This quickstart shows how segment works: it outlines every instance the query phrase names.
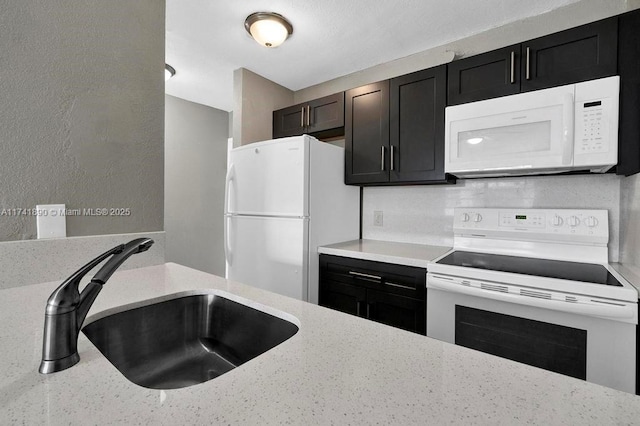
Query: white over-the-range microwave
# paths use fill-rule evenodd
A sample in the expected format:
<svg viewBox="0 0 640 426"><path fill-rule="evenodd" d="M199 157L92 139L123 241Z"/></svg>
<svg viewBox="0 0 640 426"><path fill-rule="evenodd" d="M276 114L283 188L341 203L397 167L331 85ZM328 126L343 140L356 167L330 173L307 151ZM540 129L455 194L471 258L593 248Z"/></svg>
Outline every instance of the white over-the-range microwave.
<svg viewBox="0 0 640 426"><path fill-rule="evenodd" d="M483 177L555 173L567 171L586 170L593 172L605 172L618 163L619 76L600 79L450 107L445 108L445 171L458 177Z"/></svg>

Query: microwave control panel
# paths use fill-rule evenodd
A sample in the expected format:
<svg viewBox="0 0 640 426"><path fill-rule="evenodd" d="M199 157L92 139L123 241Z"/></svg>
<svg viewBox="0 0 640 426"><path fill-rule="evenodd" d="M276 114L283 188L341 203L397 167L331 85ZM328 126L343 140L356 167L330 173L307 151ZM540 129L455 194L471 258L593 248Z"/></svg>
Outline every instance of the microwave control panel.
<svg viewBox="0 0 640 426"><path fill-rule="evenodd" d="M619 77L615 76L576 84L574 106L574 133L574 166L596 166L613 165L617 163L619 98Z"/></svg>
<svg viewBox="0 0 640 426"><path fill-rule="evenodd" d="M596 100L598 101L582 102L576 108L577 118L577 124L578 131L576 135L576 147L579 152L606 152L609 148L607 119L610 109L610 103L602 100Z"/></svg>

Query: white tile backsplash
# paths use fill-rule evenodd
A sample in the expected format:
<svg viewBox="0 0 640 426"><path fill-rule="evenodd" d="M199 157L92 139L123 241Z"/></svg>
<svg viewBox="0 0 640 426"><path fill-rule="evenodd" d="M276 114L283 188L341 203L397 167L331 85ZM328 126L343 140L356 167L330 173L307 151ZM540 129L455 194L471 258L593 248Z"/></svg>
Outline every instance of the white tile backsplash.
<svg viewBox="0 0 640 426"><path fill-rule="evenodd" d="M606 209L609 213L609 260L616 263L619 259L619 245L621 193L621 177L612 174L598 175L587 175L547 176L503 178L469 179L459 180L456 185L405 186L397 187L366 187L363 192L363 238L370 239L436 245L453 245L452 223L454 207L533 208L567 208ZM373 226L373 211L382 211L384 216L384 227ZM640 211L640 205L636 205L637 211ZM635 187L640 188L639 180Z"/></svg>

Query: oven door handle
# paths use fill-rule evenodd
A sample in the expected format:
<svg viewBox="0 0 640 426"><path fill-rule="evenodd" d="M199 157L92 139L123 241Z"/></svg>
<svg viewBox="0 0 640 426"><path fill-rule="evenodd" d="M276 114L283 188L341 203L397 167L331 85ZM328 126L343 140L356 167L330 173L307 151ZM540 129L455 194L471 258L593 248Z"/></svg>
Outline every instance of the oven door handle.
<svg viewBox="0 0 640 426"><path fill-rule="evenodd" d="M591 304L557 301L497 291L480 289L459 284L440 278L429 275L427 281L427 288L435 289L495 300L554 310L583 315L612 319L637 324L637 310L633 303L618 302L610 304L603 302L594 302Z"/></svg>

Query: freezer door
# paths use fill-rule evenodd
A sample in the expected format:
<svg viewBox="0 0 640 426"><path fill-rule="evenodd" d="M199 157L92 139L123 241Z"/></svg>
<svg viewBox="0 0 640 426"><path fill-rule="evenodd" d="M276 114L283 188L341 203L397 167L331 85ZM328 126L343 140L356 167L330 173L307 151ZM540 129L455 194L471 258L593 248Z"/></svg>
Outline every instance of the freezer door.
<svg viewBox="0 0 640 426"><path fill-rule="evenodd" d="M308 140L303 136L250 144L234 149L230 153L226 185L225 213L250 215L289 216L302 217L308 215Z"/></svg>
<svg viewBox="0 0 640 426"><path fill-rule="evenodd" d="M308 219L240 216L225 216L225 227L226 278L301 300L307 300L308 236Z"/></svg>

